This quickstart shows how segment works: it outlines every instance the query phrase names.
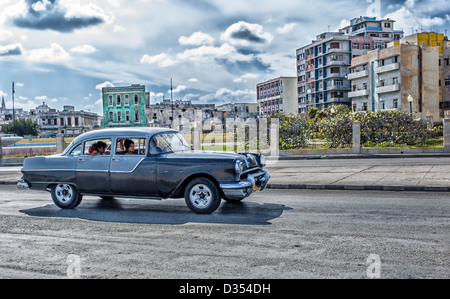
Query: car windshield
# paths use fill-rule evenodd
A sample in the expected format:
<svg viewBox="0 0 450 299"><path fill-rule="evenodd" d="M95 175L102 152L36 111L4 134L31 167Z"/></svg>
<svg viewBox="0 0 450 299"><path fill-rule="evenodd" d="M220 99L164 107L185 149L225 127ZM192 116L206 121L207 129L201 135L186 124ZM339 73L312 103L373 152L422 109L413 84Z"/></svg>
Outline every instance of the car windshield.
<svg viewBox="0 0 450 299"><path fill-rule="evenodd" d="M189 151L192 149L191 148L181 134L177 133L163 133L153 137L156 141L156 144L155 144L151 142L151 146L155 146L162 152L172 152Z"/></svg>

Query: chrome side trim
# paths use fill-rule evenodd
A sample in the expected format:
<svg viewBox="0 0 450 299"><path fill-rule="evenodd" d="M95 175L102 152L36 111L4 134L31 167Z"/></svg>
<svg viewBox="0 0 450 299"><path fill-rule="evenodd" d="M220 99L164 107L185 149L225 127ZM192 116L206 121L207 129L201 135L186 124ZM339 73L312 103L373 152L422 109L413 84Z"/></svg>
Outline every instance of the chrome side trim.
<svg viewBox="0 0 450 299"><path fill-rule="evenodd" d="M133 173L137 168L145 159L146 158L142 158L135 166L131 171L111 171L111 170L108 172L113 173Z"/></svg>

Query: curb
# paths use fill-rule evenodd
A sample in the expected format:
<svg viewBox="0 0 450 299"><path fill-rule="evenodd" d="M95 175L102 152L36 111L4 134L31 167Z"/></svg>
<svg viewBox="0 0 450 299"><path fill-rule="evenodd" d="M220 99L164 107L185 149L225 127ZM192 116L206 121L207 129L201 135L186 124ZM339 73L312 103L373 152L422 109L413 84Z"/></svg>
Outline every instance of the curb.
<svg viewBox="0 0 450 299"><path fill-rule="evenodd" d="M266 188L269 189L275 189L298 190L349 190L372 191L404 191L427 192L450 192L450 187L436 186L389 186L367 185L321 185L299 184L268 184ZM18 181L0 181L0 185L16 185Z"/></svg>
<svg viewBox="0 0 450 299"><path fill-rule="evenodd" d="M328 159L368 159L391 158L431 158L446 157L450 157L450 153L436 153L434 154L363 154L329 155L309 155L287 156L266 156L266 160L307 160Z"/></svg>
<svg viewBox="0 0 450 299"><path fill-rule="evenodd" d="M450 187L436 186L389 186L367 185L318 185L296 184L268 184L267 187L269 189L279 189L302 190L308 189L313 190L353 190L376 191L405 191L428 192L450 192Z"/></svg>

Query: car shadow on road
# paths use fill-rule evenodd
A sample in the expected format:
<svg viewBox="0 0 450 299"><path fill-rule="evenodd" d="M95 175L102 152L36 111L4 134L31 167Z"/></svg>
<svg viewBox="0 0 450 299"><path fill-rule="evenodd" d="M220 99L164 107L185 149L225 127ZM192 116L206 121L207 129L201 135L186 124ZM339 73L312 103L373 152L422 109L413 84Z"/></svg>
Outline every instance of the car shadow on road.
<svg viewBox="0 0 450 299"><path fill-rule="evenodd" d="M179 225L189 223L206 223L229 224L260 225L267 225L272 223L268 221L279 218L285 210L290 210L291 208L278 204L265 203L261 204L253 202L228 203L223 201L219 208L213 213L209 215L201 215L191 212L184 202L184 200L167 200L163 201L141 200L132 200L120 199L104 200L93 198L84 200L76 209L70 210L62 210L52 204L44 206L20 211L20 212L30 216L39 217L50 217L80 219L93 221L126 223L149 224L166 224Z"/></svg>

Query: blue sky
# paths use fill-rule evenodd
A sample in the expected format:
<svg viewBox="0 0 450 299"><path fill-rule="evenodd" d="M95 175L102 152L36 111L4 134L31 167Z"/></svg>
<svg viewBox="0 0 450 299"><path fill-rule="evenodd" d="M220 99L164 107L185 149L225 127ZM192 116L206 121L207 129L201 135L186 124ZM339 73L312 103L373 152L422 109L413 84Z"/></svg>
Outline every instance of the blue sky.
<svg viewBox="0 0 450 299"><path fill-rule="evenodd" d="M199 103L256 102L255 83L280 76L295 76L295 50L311 41L319 34L329 29L334 30L347 23L352 18L371 14L396 20L395 28L404 30L407 35L421 29L443 31L450 28L450 0L337 0L333 1L277 0L102 0L95 1L70 0L0 0L0 96L4 96L7 106L11 107L11 82L16 82L16 106L28 110L45 101L54 108L61 109L63 105L75 105L77 110L83 109L101 114L101 86L123 86L133 84L144 84L152 96L152 104L170 96L170 79L173 78L174 98L188 100Z"/></svg>

